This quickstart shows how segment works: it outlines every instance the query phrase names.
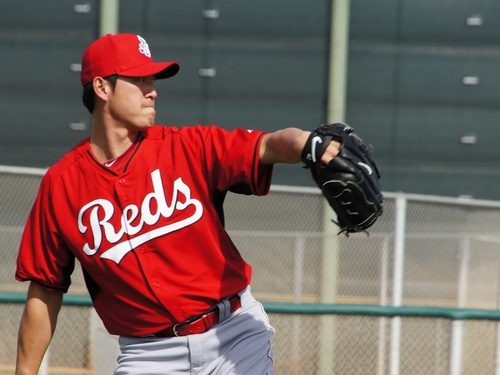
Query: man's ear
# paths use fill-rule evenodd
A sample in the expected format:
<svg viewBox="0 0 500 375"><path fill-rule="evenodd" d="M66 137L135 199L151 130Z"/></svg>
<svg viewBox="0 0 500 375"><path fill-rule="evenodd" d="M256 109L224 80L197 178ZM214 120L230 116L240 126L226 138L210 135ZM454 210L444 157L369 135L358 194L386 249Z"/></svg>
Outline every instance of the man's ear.
<svg viewBox="0 0 500 375"><path fill-rule="evenodd" d="M92 82L95 94L103 101L107 101L109 95L112 89L111 85L109 81L99 76L94 78Z"/></svg>

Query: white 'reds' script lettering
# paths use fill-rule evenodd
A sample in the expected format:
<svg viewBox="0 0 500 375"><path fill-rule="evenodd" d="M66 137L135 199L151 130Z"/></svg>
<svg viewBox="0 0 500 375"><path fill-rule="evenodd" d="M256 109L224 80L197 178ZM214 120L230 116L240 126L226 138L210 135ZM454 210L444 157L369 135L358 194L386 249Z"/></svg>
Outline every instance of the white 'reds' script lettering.
<svg viewBox="0 0 500 375"><path fill-rule="evenodd" d="M166 200L161 178L160 171L157 169L151 173L153 185L153 192L147 194L144 199L140 208L132 204L124 208L121 217L121 226L118 230L109 222L115 212L115 208L111 202L105 199L97 199L85 205L80 211L78 217L78 228L83 235L90 226L94 245L87 243L83 246L83 250L87 255L91 256L97 253L102 243L103 235L110 244L117 244L101 254L101 258L110 259L118 264L129 251L153 239L188 226L199 220L203 213L202 204L198 200L191 198L190 188L179 178L174 182L170 206ZM191 216L164 226L145 231L136 237L117 243L125 233L131 236L140 233L145 225L150 226L156 224L161 217L170 218L176 210L182 211L190 206L194 206L195 211ZM151 203L154 199L157 204L157 212L152 212ZM88 223L83 222L85 214L89 210Z"/></svg>

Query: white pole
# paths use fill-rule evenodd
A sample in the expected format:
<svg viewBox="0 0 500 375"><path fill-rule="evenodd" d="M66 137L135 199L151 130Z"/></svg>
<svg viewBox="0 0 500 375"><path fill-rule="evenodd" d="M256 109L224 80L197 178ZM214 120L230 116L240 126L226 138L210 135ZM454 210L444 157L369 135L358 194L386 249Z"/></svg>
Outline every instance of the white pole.
<svg viewBox="0 0 500 375"><path fill-rule="evenodd" d="M339 245L338 243L337 234L333 232L336 227L330 220L329 216L331 208L325 204L324 206L324 229L322 249L323 249L321 269L322 280L321 299L321 303L335 303L337 294L338 258ZM335 329L335 316L323 315L320 319L319 349L318 370L318 375L330 375L334 374L335 347L335 340L336 336Z"/></svg>
<svg viewBox="0 0 500 375"><path fill-rule="evenodd" d="M348 46L349 38L349 20L350 0L332 0L330 19L331 24L330 36L329 76L328 86L327 123L344 121L345 115ZM323 244L321 302L326 303L335 303L337 291L337 274L339 245L336 233L338 229L330 220L335 217L333 211L325 200L323 207ZM318 375L330 375L334 374L335 322L335 316L321 316L320 321L320 327L318 369Z"/></svg>
<svg viewBox="0 0 500 375"><path fill-rule="evenodd" d="M341 121L345 120L347 76L349 34L350 0L332 0L331 9L330 57L329 66L328 99L327 122Z"/></svg>
<svg viewBox="0 0 500 375"><path fill-rule="evenodd" d="M119 27L118 28L119 20L119 0L100 0L100 18L99 31L101 37L108 34L114 34L118 33Z"/></svg>
<svg viewBox="0 0 500 375"><path fill-rule="evenodd" d="M388 264L389 238L385 235L383 242L382 249L381 258L380 293L380 306L386 306L387 304ZM383 317L379 317L379 334L378 343L377 366L377 375L385 375L385 353L386 327L386 323L387 319Z"/></svg>
<svg viewBox="0 0 500 375"><path fill-rule="evenodd" d="M463 320L453 320L452 322L450 342L450 354L449 375L461 375L461 360L462 344Z"/></svg>
<svg viewBox="0 0 500 375"><path fill-rule="evenodd" d="M462 348L463 334L463 320L453 320L452 323L450 349L450 356L449 375L460 375L461 371ZM461 241L461 246L462 250L460 267L458 285L458 297L457 306L461 308L465 307L467 288L470 240L467 238Z"/></svg>
<svg viewBox="0 0 500 375"><path fill-rule="evenodd" d="M396 197L395 206L395 247L394 251L393 280L392 306L398 307L402 305L403 283L404 257L406 216L407 202L404 196L401 194ZM401 317L393 317L391 321L390 366L390 375L399 375L400 355L401 321Z"/></svg>
<svg viewBox="0 0 500 375"><path fill-rule="evenodd" d="M302 298L302 290L304 266L305 240L302 233L295 236L294 279L294 303L300 303ZM301 344L302 340L303 340L301 328L301 318L298 314L293 317L293 336L292 353L293 351L291 370L291 375L300 374L300 364L298 360L300 358Z"/></svg>

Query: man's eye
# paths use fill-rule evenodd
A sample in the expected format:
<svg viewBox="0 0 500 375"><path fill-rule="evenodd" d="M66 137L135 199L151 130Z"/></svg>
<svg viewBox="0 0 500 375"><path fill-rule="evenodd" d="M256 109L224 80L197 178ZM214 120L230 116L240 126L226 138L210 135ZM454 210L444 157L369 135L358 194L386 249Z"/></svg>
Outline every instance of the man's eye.
<svg viewBox="0 0 500 375"><path fill-rule="evenodd" d="M145 84L149 84L154 82L154 77L137 77L136 82L138 83Z"/></svg>

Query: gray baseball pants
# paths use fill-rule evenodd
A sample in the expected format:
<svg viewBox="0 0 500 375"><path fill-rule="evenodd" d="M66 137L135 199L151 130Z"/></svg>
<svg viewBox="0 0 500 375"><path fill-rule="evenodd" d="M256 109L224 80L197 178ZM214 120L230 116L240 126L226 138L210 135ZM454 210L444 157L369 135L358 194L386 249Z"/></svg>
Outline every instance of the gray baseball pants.
<svg viewBox="0 0 500 375"><path fill-rule="evenodd" d="M249 287L240 293L242 307L236 311L225 320L216 325L205 333L180 337L163 338L149 337L119 337L121 353L118 358L118 365L115 371L115 375L225 375L272 375L274 358L270 340L274 333L274 329L270 326L268 318L261 304L254 299Z"/></svg>

